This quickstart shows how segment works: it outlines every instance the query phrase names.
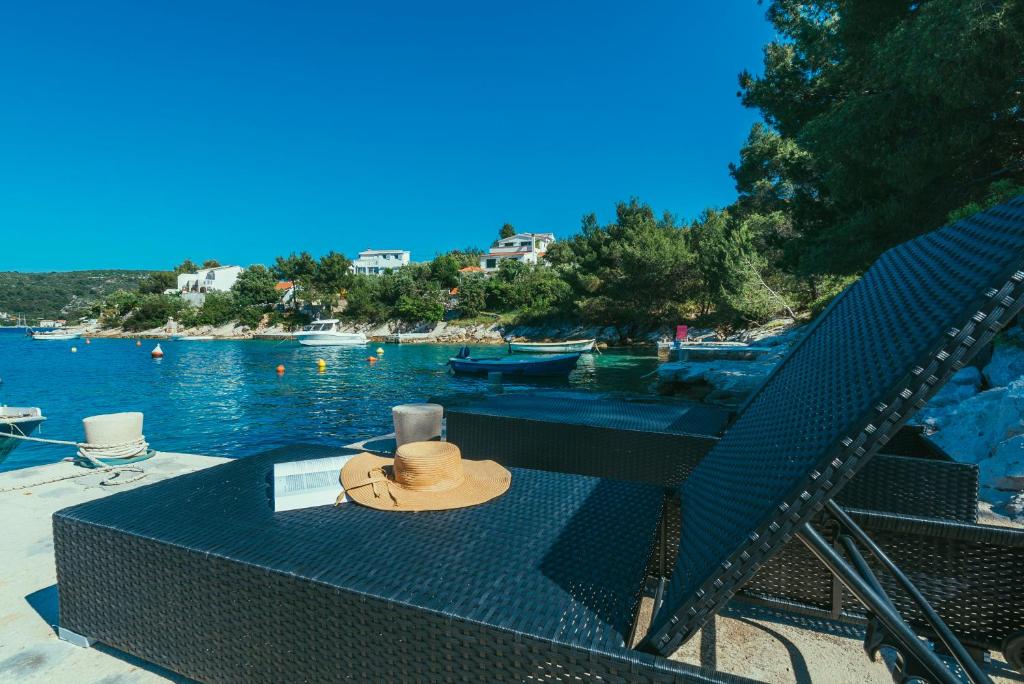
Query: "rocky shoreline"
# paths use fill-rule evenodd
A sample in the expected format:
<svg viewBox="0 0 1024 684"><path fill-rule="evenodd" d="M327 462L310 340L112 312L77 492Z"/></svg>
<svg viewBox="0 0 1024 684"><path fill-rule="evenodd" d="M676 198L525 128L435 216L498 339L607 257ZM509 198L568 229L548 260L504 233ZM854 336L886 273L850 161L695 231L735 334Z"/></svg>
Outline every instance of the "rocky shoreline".
<svg viewBox="0 0 1024 684"><path fill-rule="evenodd" d="M923 426L927 437L958 461L978 465L980 484L979 498L993 514L1018 523L1024 523L1024 329L1018 325L1004 332L990 350L979 354L972 365L960 370L912 421ZM743 402L802 335L802 329L794 327L750 341L768 349L755 360L705 359L667 362L658 369L657 390L660 394L678 396L707 403L736 407Z"/></svg>

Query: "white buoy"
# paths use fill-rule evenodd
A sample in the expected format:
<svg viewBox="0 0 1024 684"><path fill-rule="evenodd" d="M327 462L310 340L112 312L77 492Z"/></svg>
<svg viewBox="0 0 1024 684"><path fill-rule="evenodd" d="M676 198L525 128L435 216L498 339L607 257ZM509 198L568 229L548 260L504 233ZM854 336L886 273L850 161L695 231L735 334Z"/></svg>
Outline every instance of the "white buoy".
<svg viewBox="0 0 1024 684"><path fill-rule="evenodd" d="M73 346L70 349L71 353L77 353L77 347Z"/></svg>
<svg viewBox="0 0 1024 684"><path fill-rule="evenodd" d="M151 352L151 358L158 359L163 358L164 354L159 343L158 343Z"/></svg>

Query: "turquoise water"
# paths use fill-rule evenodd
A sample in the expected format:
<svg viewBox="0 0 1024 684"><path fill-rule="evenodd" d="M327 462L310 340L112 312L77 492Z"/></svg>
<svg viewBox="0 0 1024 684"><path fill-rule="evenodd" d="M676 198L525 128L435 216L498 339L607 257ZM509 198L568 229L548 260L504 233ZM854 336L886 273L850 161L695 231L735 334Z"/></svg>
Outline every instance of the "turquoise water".
<svg viewBox="0 0 1024 684"><path fill-rule="evenodd" d="M0 332L0 404L41 407L48 419L36 436L75 440L82 439L81 419L90 415L122 411L143 411L145 437L159 450L236 457L299 441L340 445L390 431L390 406L424 400L434 394L487 391L487 380L451 376L443 364L459 347L438 345L369 345L357 348L302 347L292 342L254 341L160 342L167 356L156 362L149 357L154 341L113 340L35 341L11 332ZM597 356L584 355L569 380L543 381L540 386L607 391L648 391L649 381L640 379L658 365L654 350L643 352L615 352ZM72 454L70 448L25 443L0 464L0 472L55 461ZM379 346L386 352L376 365L367 364L366 357ZM474 353L502 354L503 347L474 347ZM508 382L505 392L539 386ZM317 372L316 358L324 358L328 365L323 373ZM287 367L280 377L274 370L279 363Z"/></svg>

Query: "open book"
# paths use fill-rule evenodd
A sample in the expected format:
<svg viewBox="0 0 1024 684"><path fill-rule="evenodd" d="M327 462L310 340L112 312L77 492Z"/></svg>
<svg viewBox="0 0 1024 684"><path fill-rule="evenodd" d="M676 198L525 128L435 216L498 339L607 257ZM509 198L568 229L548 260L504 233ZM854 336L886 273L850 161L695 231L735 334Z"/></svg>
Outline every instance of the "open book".
<svg viewBox="0 0 1024 684"><path fill-rule="evenodd" d="M353 454L339 456L275 464L273 476L274 498L274 511L278 512L324 505L333 505L343 490L340 480L340 471Z"/></svg>

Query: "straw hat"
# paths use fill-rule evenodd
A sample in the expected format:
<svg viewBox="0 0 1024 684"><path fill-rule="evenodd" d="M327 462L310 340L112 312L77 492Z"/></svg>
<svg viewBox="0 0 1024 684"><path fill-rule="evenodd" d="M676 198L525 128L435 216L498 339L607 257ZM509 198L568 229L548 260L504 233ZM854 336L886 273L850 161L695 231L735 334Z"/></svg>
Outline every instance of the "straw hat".
<svg viewBox="0 0 1024 684"><path fill-rule="evenodd" d="M345 464L341 472L341 481L347 497L360 504L381 510L414 511L443 510L472 506L491 500L507 491L511 482L511 473L494 461L463 461L458 447L451 443L432 441L407 443L398 447L395 458L385 458L366 453L354 456Z"/></svg>

